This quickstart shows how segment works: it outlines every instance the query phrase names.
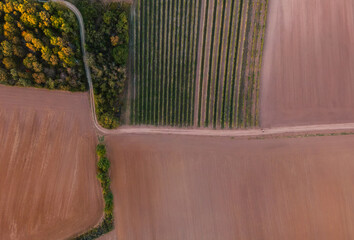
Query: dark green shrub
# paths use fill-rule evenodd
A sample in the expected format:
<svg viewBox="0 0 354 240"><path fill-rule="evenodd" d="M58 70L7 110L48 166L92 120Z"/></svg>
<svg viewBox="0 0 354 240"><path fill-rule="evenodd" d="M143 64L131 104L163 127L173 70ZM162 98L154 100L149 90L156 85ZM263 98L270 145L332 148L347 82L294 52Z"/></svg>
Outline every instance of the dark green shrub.
<svg viewBox="0 0 354 240"><path fill-rule="evenodd" d="M105 157L101 157L97 164L98 168L99 169L103 172L107 172L109 170L110 166L110 161Z"/></svg>

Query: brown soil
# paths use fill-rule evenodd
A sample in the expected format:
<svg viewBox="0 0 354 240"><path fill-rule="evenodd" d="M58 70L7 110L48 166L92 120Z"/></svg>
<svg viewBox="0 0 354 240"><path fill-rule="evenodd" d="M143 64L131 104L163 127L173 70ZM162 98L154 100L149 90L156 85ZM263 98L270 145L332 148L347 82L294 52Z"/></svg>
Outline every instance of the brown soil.
<svg viewBox="0 0 354 240"><path fill-rule="evenodd" d="M232 240L236 239L293 240L303 239L314 240L351 239L354 235L354 173L353 153L354 136L256 140L202 137L134 135L136 136L119 136L107 138L109 155L112 162L112 185L115 196L116 231L119 239L130 240L166 239L173 240Z"/></svg>
<svg viewBox="0 0 354 240"><path fill-rule="evenodd" d="M354 73L353 69L354 63L354 10L354 2L350 0L271 0L266 33L264 63L262 76L261 103L261 125L265 127L309 124L354 122Z"/></svg>
<svg viewBox="0 0 354 240"><path fill-rule="evenodd" d="M95 151L96 137L90 121L89 103L87 94L78 93L74 94L64 92L8 87L0 86L0 239L37 239L64 239L84 231L98 222L102 214L103 204L99 184L95 176Z"/></svg>
<svg viewBox="0 0 354 240"><path fill-rule="evenodd" d="M114 230L110 232L106 234L105 234L96 240L117 240L117 236L115 230Z"/></svg>

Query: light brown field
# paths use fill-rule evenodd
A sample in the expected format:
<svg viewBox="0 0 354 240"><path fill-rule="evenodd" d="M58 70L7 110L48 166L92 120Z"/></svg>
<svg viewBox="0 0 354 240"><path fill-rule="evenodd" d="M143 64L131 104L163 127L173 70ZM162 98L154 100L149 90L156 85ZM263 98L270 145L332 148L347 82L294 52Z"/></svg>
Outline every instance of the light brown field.
<svg viewBox="0 0 354 240"><path fill-rule="evenodd" d="M109 155L112 162L112 171L111 176L115 202L116 231L119 239L126 240L148 240L157 239L180 240L232 240L236 239L289 240L313 240L354 239L354 149L354 136L300 138L288 139L249 140L205 137L129 135L107 138Z"/></svg>
<svg viewBox="0 0 354 240"><path fill-rule="evenodd" d="M103 205L101 193L95 174L95 149L96 139L94 131L90 124L89 108L87 95L80 93L74 94L63 92L8 87L0 86L0 239L13 240L18 239L31 240L66 239L73 235L84 231L98 222L103 212Z"/></svg>
<svg viewBox="0 0 354 240"><path fill-rule="evenodd" d="M267 24L261 94L261 123L263 127L275 126L332 123L354 122L354 1L350 0L270 0L269 19Z"/></svg>

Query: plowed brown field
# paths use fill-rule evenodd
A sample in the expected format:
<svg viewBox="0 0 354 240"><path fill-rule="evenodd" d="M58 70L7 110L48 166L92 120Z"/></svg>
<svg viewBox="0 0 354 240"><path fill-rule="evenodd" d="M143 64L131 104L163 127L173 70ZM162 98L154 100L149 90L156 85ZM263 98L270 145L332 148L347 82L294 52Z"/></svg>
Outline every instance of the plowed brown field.
<svg viewBox="0 0 354 240"><path fill-rule="evenodd" d="M297 125L354 122L354 9L354 1L350 0L270 0L269 19L267 25L263 73L261 95L261 123L262 127Z"/></svg>
<svg viewBox="0 0 354 240"><path fill-rule="evenodd" d="M13 240L22 239L26 240L33 239L65 239L75 234L85 231L88 227L96 224L102 215L103 207L101 192L95 174L95 151L96 137L90 121L90 115L87 95L79 93L75 94L61 92L0 86L0 239Z"/></svg>
<svg viewBox="0 0 354 240"><path fill-rule="evenodd" d="M180 240L232 240L236 239L289 240L315 240L352 239L354 235L354 149L354 136L322 137L288 139L248 140L220 138L152 135L132 135L107 137L109 155L112 162L112 185L115 198L116 231L119 239L130 240L148 240L157 239Z"/></svg>

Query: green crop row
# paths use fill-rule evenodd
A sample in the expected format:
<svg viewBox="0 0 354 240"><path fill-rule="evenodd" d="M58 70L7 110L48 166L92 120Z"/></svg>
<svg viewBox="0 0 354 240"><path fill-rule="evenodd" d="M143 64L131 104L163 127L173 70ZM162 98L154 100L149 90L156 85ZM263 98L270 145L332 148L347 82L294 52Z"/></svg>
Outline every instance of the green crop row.
<svg viewBox="0 0 354 240"><path fill-rule="evenodd" d="M257 82L258 82L257 86L258 86L257 90L256 99L257 103L256 104L255 123L255 125L259 125L259 90L260 82L259 84L260 78L260 72L262 64L263 59L263 55L264 41L265 31L267 19L268 4L268 0L263 0L265 1L265 5L263 11L264 11L263 16L262 34L261 39L261 46L259 59L258 74Z"/></svg>
<svg viewBox="0 0 354 240"><path fill-rule="evenodd" d="M136 39L136 43L135 66L133 76L136 81L133 97L135 96L134 103L132 103L135 118L132 124L177 125L181 126L186 124L186 112L191 100L189 96L190 87L193 81L187 73L191 69L187 60L193 44L191 33L191 28L189 19L195 21L191 14L195 12L195 4L185 0L168 1L154 0L143 1L141 0L136 3L136 15L133 19L137 28Z"/></svg>
<svg viewBox="0 0 354 240"><path fill-rule="evenodd" d="M224 24L225 14L226 4L226 0L223 0L223 6L221 18L221 28L220 33L218 38L219 44L218 43L217 69L215 83L214 105L214 109L213 114L214 117L213 122L213 127L216 128L216 127L218 116L217 112L218 108L218 100L219 88L219 84L223 81L219 81L220 79L220 64L222 55L223 39L222 37L224 33Z"/></svg>
<svg viewBox="0 0 354 240"><path fill-rule="evenodd" d="M203 41L202 52L201 65L200 69L201 73L200 74L199 99L198 119L198 127L202 126L201 125L201 110L203 102L202 101L203 86L204 68L205 60L204 62L205 57L206 39L207 36L208 16L209 1L206 1L205 15L204 20Z"/></svg>
<svg viewBox="0 0 354 240"><path fill-rule="evenodd" d="M230 62L230 54L231 42L235 33L236 37L236 44L238 44L239 34L240 30L239 32L240 21L241 21L240 17L242 13L243 1L239 1L238 7L238 11L234 11L236 6L235 1L232 1L230 17L228 33L227 40L226 63L224 77L224 88L222 100L222 109L221 126L222 130L225 126L225 119L228 119L227 108L227 104L230 96L229 91L230 91L229 87L231 83L230 82L229 73L228 68L229 70L229 66L232 62L232 59ZM234 33L233 29L234 24L236 24L237 25L236 32ZM236 21L234 21L235 17L235 14L237 14L236 19Z"/></svg>
<svg viewBox="0 0 354 240"><path fill-rule="evenodd" d="M235 115L235 109L238 109L239 100L235 101L239 95L240 90L240 86L242 82L242 78L238 83L237 78L239 63L240 60L242 63L244 52L241 48L242 43L245 43L246 39L248 20L249 20L248 15L251 2L251 0L247 6L245 11L243 11L244 4L244 0L241 0L239 18L237 34L237 38L236 42L234 60L234 64L232 72L232 79L231 90L230 105L229 124L229 128L233 128L234 126L234 120L237 122L237 119L233 119ZM244 31L243 35L244 34L243 38L241 38L241 27L245 27ZM243 26L242 24L245 18L247 22ZM235 88L236 83L237 83L237 87ZM239 58L240 51L241 53L240 57ZM234 127L238 127L237 125Z"/></svg>
<svg viewBox="0 0 354 240"><path fill-rule="evenodd" d="M245 93L244 91L246 78L245 75L247 64L249 41L247 37L249 35L251 24L251 19L252 15L253 5L251 1L250 0L248 7L247 15L246 19L247 19L245 36L244 37L244 45L241 60L242 67L241 68L241 76L239 85L238 90L237 112L236 121L236 127L242 127L243 121L243 115L244 97ZM246 52L246 57L244 56L245 54Z"/></svg>
<svg viewBox="0 0 354 240"><path fill-rule="evenodd" d="M166 125L184 127L199 125L226 128L252 126L258 123L259 67L262 51L264 34L260 22L264 20L258 10L263 10L263 4L254 1L236 0L199 0L195 1L179 0L136 0L135 5L135 14L132 18L134 29L133 35L135 39L133 55L132 77L134 80L131 107L132 111L131 118L133 124ZM250 33L252 14L256 10L255 27ZM250 66L250 74L246 73L246 66ZM196 112L197 119L193 120Z"/></svg>

